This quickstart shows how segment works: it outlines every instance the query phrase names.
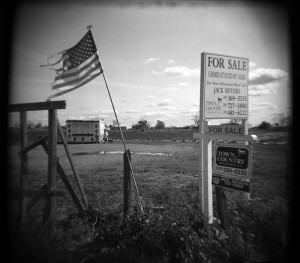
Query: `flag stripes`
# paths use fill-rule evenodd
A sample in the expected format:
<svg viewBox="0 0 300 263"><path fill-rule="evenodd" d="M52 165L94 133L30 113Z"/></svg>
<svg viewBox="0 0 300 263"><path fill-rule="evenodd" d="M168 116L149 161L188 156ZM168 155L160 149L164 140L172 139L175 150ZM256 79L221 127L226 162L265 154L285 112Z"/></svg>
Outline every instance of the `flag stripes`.
<svg viewBox="0 0 300 263"><path fill-rule="evenodd" d="M85 35L76 45L71 48L61 52L62 56L59 61L55 63L62 62L62 66L57 69L53 69L57 72L53 83L52 84L52 89L62 91L48 97L48 99L62 95L66 93L74 90L86 84L98 76L103 73L100 61L97 53L97 49L90 29Z"/></svg>
<svg viewBox="0 0 300 263"><path fill-rule="evenodd" d="M64 71L63 73L59 74L55 77L55 81L52 84L52 89L59 89L59 90L64 87L67 88L72 86L72 87L77 84L81 84L84 79L88 77L91 74L95 74L99 75L103 72L102 71L101 65L97 54L94 54L93 56L81 64L77 67L70 70Z"/></svg>
<svg viewBox="0 0 300 263"><path fill-rule="evenodd" d="M59 96L60 96L74 90L86 84L101 74L102 73L97 73L99 74L92 75L88 78L87 79L82 81L80 85L75 85L75 87L71 88L70 87L64 90L62 90L62 91L48 97L48 99L53 98Z"/></svg>

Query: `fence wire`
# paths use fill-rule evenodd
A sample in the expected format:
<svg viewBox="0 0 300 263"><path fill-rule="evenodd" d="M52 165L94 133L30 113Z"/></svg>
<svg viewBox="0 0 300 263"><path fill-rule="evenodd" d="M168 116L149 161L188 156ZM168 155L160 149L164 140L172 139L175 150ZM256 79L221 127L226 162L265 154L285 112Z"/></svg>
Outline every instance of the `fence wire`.
<svg viewBox="0 0 300 263"><path fill-rule="evenodd" d="M126 144L131 153L132 164L136 177L137 185L146 207L166 207L170 205L182 206L199 205L198 171L199 151L198 144L187 138L183 139L179 137L175 140L157 141L150 139L154 134L149 132L148 140L141 141L133 140ZM288 227L287 208L287 201L282 198L286 194L279 192L287 189L279 186L284 183L286 167L284 162L272 161L278 166L272 168L272 181L267 171L263 168L269 163L260 156L254 155L253 187L255 191L248 204L244 194L234 191L227 191L228 204L240 228L244 233L253 231L261 247L256 248L257 251L261 250L261 259L267 255L282 255L284 248L288 243L287 231ZM122 144L116 139L114 143L96 144L78 144L68 145L75 165L86 193L89 204L101 213L118 212L123 212L123 173L124 173ZM47 156L41 147L38 147L28 153L28 167L29 187L41 188L47 181ZM57 189L66 191L65 197L59 197L57 202L58 206L57 216L58 220L77 212L76 206L67 191L63 183L58 176ZM18 145L13 145L10 151L10 188L15 191L19 186L19 168ZM76 192L80 196L73 173L62 145L58 145L58 155L59 161ZM44 203L42 198L29 213L28 222L42 216ZM258 195L266 191L271 191L267 188L274 179L281 183L275 184L277 198L263 198ZM138 203L132 186L132 205L138 208ZM18 203L17 197L13 197L15 213L17 219ZM283 158L280 154L281 148L277 151L272 149L273 157L278 155L278 160ZM248 205L238 207L237 201L242 201ZM267 148L260 146L262 150L257 152L266 154ZM250 226L254 229L242 229ZM216 211L214 206L214 215L217 216ZM262 175L261 170L266 173Z"/></svg>

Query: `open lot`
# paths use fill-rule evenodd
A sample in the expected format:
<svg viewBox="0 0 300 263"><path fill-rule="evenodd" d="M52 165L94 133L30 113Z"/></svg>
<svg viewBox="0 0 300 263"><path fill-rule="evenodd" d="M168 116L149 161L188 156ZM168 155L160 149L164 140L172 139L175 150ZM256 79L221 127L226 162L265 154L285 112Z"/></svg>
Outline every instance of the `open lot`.
<svg viewBox="0 0 300 263"><path fill-rule="evenodd" d="M98 228L93 228L102 215L113 213L122 214L123 206L123 156L124 150L122 142L117 140L113 143L91 144L70 144L69 149L83 185L90 205L99 212L89 226L86 220L78 221L77 217L70 217L78 211L61 180L59 178L57 188L65 191L65 196L58 198L57 222L63 222L57 226L64 229L56 241L58 248L47 249L50 244L46 243L38 248L40 241L30 241L32 248L43 251L41 258L57 258L58 262L66 257L66 251L75 251L80 244L87 242L87 247L79 257L75 254L69 257L69 262L79 262L85 258L86 253L94 248L91 258L112 260L114 253L118 251L117 261L124 256L123 250L115 250L118 245L112 244L121 244L137 253L134 248L140 243L142 251L147 250L150 244L155 245L158 241L156 249L161 252L160 246L181 239L185 234L186 246L199 246L192 249L194 255L199 255L199 251L206 251L204 255L212 260L221 257L217 262L233 262L230 258L242 257L251 262L268 259L267 255L274 257L282 256L287 241L288 203L290 191L290 176L289 169L291 154L288 144L288 132L274 133L261 132L258 136L259 142L253 144L253 156L251 186L251 203L239 205L245 198L244 193L230 190L225 191L230 209L233 214L232 220L233 232L228 241L221 240L218 236L216 241L223 245L219 249L215 247L214 239L207 239L206 248L194 239L189 240L196 232L190 232L190 223L182 223L188 225L184 233L179 226L172 232L167 232L174 226L174 222L184 222L189 219L184 213L195 213L199 208L198 175L199 144L192 140L174 140L170 138L166 140L128 140L126 146L131 152L131 159L138 190L143 200L143 207L148 211L162 206L165 210L156 216L150 213L147 220L141 218L137 221L133 221L124 229L124 222L119 225L104 218L105 223L97 224ZM29 188L41 188L47 181L47 156L40 145L28 153ZM20 184L19 174L20 166L18 154L19 144L13 143L9 149L9 174L11 194L9 198L11 224L16 226L18 213L18 199L15 193ZM28 214L26 224L31 227L40 224L45 203L42 198ZM58 149L59 161L77 192L75 179L63 147L60 143ZM133 239L138 228L148 242ZM180 250L180 246L176 243L175 248L182 258L186 258L188 250ZM132 184L133 205L139 210L134 185ZM229 241L238 242L241 247L237 255L235 245ZM213 188L214 208L214 216L217 216L215 197L215 192ZM106 233L101 241L96 238L101 233ZM201 232L197 232L200 241L208 237L201 237ZM221 255L227 255L230 259L223 260ZM71 228L65 226L65 220L71 224ZM198 215L192 215L191 220L195 221ZM43 231L37 227L38 236ZM139 226L135 226L136 222L141 222ZM104 252L111 248L111 253ZM253 245L257 249L253 253ZM220 251L215 254L211 251ZM169 241L164 243L166 237Z"/></svg>
<svg viewBox="0 0 300 263"><path fill-rule="evenodd" d="M156 206L165 202L164 197L173 193L176 196L185 196L189 202L198 202L198 173L199 147L197 142L180 142L156 140L146 141L131 140L127 142L126 147L132 152L132 164L139 192L146 203ZM89 202L102 211L113 210L117 209L122 210L123 200L123 156L124 148L122 142L117 141L113 143L99 144L72 144L68 146L72 154L74 162L87 194ZM251 186L251 197L265 199L280 197L286 199L289 192L288 187L289 178L287 172L290 152L288 146L286 133L268 135L263 133L259 138L261 143L254 143ZM47 181L47 156L40 145L28 153L29 185L35 188L42 187ZM15 144L10 147L10 170L11 190L19 188L19 175L20 167L18 154L19 146ZM63 147L60 143L58 149L59 160L70 180L74 182L74 177ZM72 212L75 207L67 192L65 197L60 200L62 217L67 212ZM60 180L57 188L65 190L64 186ZM230 199L232 191L226 191ZM133 187L133 196L135 196L135 188Z"/></svg>

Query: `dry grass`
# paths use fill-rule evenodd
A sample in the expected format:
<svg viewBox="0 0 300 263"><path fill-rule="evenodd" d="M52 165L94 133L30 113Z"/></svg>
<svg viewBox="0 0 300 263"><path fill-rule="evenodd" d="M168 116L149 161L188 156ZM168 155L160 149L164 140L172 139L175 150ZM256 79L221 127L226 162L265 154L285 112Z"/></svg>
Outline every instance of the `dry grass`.
<svg viewBox="0 0 300 263"><path fill-rule="evenodd" d="M132 151L132 165L139 192L145 201L158 205L163 203L167 196L179 196L183 195L192 202L197 200L198 190L198 169L199 149L197 143L182 143L154 141L150 142L129 142L126 147ZM89 202L101 211L114 210L122 210L123 204L123 154L96 154L97 152L124 151L123 144L119 142L105 144L97 144L69 145L70 152L74 154L73 159L87 194ZM255 144L253 156L253 170L251 184L251 197L266 199L276 196L287 198L287 164L286 159L288 152L287 146L274 144L270 145ZM47 157L40 146L28 153L29 181L29 186L36 188L46 183L47 179ZM19 187L19 160L17 154L18 146L14 145L10 149L10 177L11 183L10 187L13 191ZM70 180L76 186L74 176L62 145L58 145L58 154L59 160ZM61 217L68 213L76 211L75 207L68 193L59 200ZM152 153L165 153L165 156L145 155L138 155L137 152ZM66 190L61 180L58 180L58 189ZM135 189L133 184L132 188L135 199Z"/></svg>
<svg viewBox="0 0 300 263"><path fill-rule="evenodd" d="M150 209L154 207L172 207L166 211L168 222L173 226L173 220L172 213L181 213L186 207L191 212L199 204L198 189L198 172L199 148L197 143L193 143L153 141L136 142L130 141L126 147L132 151L132 164L139 192L143 199L143 204L146 209ZM244 195L237 191L226 191L228 199L236 226L235 230L242 229L244 237L242 244L248 244L246 236L260 231L272 246L273 228L277 227L276 232L280 239L279 245L283 239L285 228L282 223L286 214L285 210L288 190L287 159L290 153L286 144L255 144L254 147L251 184L251 196L254 200L249 207L240 203ZM77 169L86 192L89 202L99 213L119 212L123 211L123 153L108 154L112 151L123 151L123 145L119 142L104 144L97 144L69 145L70 150L73 154L73 160ZM28 153L29 187L40 188L47 180L47 157L41 146ZM73 243L61 245L54 244L52 250L56 252L58 247L62 256L66 257L64 246L70 246L72 251L85 240L86 231L94 234L94 227L87 226L84 222L76 218L78 225L61 233L62 237L57 237L57 241L65 239ZM19 146L11 145L9 154L10 166L9 173L11 191L19 188L19 177L20 165L17 153ZM58 199L58 221L63 222L63 219L77 211L70 195L66 192L65 196ZM41 200L27 216L27 225L32 226L40 223L45 200ZM62 145L58 145L58 156L61 164L70 180L78 192L72 171ZM15 195L11 195L8 200L12 209L11 222L16 222L18 209L18 200ZM147 228L148 221L146 220L142 228L146 235L153 232L153 228ZM134 185L132 185L133 205L137 207L137 200ZM159 156L153 155L139 155L138 152L151 153L165 153L166 155ZM157 234L171 227L167 224L159 226ZM116 240L119 240L118 232L111 222L106 222L112 225ZM67 191L59 178L57 188ZM40 247L47 253L50 243L46 243ZM206 251L217 251L213 244ZM265 217L251 221L257 214ZM184 213L179 216L181 221L186 219ZM156 221L150 217L149 220L156 226ZM94 243L98 249L99 245L95 237ZM38 234L42 233L41 229L35 228ZM170 241L179 237L174 234ZM190 236L187 231L186 235L187 241ZM96 152L106 152L106 154L100 154ZM87 243L87 251L91 251ZM105 231L110 231L103 225ZM93 222L97 222L97 215ZM77 255L72 255L74 260ZM249 231L249 225L253 228ZM111 237L111 231L107 236ZM33 249L37 251L37 246ZM223 252L227 253L223 247Z"/></svg>

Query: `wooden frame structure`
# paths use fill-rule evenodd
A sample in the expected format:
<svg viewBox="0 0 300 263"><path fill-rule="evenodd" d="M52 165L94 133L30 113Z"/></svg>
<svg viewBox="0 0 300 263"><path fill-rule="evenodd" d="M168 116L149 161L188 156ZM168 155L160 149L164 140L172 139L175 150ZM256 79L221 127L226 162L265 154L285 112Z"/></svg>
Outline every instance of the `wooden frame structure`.
<svg viewBox="0 0 300 263"><path fill-rule="evenodd" d="M65 192L56 190L57 178L57 171L60 176L79 211L84 210L88 208L88 202L83 188L77 173L69 151L67 146L67 142L62 129L57 118L57 110L66 108L66 101L49 101L45 102L41 102L8 105L8 112L20 112L20 130L21 142L19 154L21 163L20 178L20 186L21 190L19 207L20 223L21 231L24 227L26 213L31 209L41 196L46 196L46 203L42 221L42 225L49 224L49 231L53 230L56 213L56 208L57 196L63 196ZM37 190L28 189L28 183L27 152L39 146L40 144L48 155L48 184ZM48 110L48 135L42 137L28 146L27 116L27 111L39 111L42 110ZM57 130L59 133L61 138L74 174L82 197L82 202L78 197L59 162L57 156ZM28 195L33 195L34 195L33 199L28 203Z"/></svg>

